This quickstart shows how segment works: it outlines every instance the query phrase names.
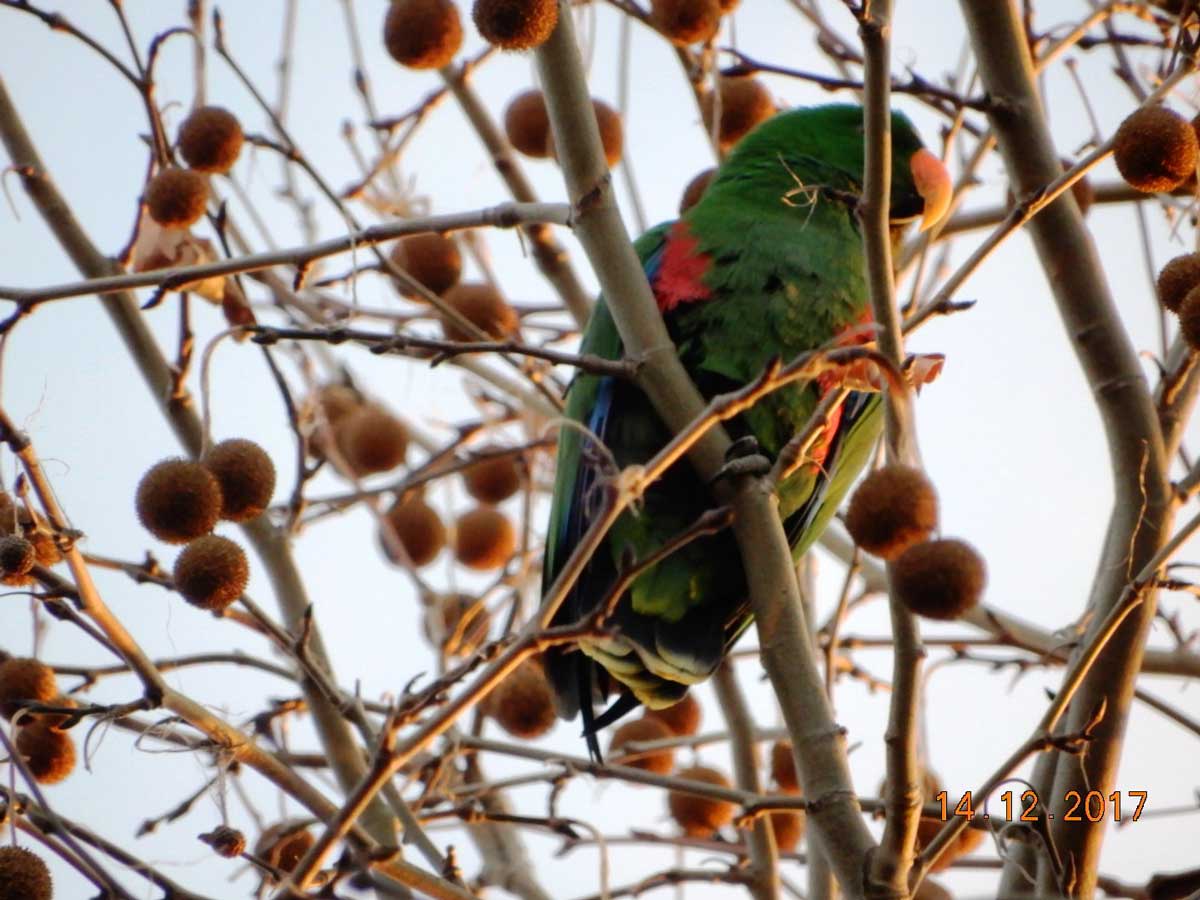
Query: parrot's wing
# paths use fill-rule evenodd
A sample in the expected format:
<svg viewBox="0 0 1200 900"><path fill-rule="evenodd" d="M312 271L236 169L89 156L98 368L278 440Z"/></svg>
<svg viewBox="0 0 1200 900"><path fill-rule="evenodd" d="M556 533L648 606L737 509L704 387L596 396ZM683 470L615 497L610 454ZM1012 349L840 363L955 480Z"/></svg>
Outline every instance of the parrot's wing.
<svg viewBox="0 0 1200 900"><path fill-rule="evenodd" d="M853 481L865 466L879 434L882 409L881 395L877 392L853 391L842 402L838 422L807 501L788 517L784 525L794 558L798 561L820 535L840 506Z"/></svg>
<svg viewBox="0 0 1200 900"><path fill-rule="evenodd" d="M619 392L616 378L580 371L568 390L565 416L567 420L559 432L556 477L543 566L543 597L548 593L570 555L594 521L603 504L602 479L616 474L615 463L607 447L614 418L618 413L615 402ZM546 669L556 695L559 715L570 720L578 711L583 713L585 733L593 733L592 698L608 693L607 674L579 651L552 649L545 654ZM572 623L587 615L612 584L616 568L603 545L565 598L554 619L555 623ZM615 360L623 355L623 345L609 311L602 298L592 313L579 352ZM651 280L659 264L670 223L664 223L641 236L634 245Z"/></svg>

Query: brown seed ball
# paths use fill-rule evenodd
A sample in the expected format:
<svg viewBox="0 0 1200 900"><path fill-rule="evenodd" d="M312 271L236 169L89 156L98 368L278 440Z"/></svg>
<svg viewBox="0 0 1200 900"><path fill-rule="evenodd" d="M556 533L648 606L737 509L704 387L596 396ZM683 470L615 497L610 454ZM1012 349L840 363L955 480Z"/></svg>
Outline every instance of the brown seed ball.
<svg viewBox="0 0 1200 900"><path fill-rule="evenodd" d="M466 567L480 571L497 569L503 566L516 549L516 532L511 522L505 515L490 507L480 506L466 513L457 520L455 528L455 552L457 560Z"/></svg>
<svg viewBox="0 0 1200 900"><path fill-rule="evenodd" d="M202 463L214 476L220 484L223 500L221 517L229 521L242 522L250 520L261 514L269 504L274 491L276 476L274 464L264 449L254 442L244 439L228 439L214 446L203 458Z"/></svg>
<svg viewBox="0 0 1200 900"><path fill-rule="evenodd" d="M187 228L196 222L204 215L208 197L208 189L204 177L195 171L173 168L161 170L151 181L146 189L145 200L149 214L157 223L167 228Z"/></svg>
<svg viewBox="0 0 1200 900"><path fill-rule="evenodd" d="M316 841L306 827L284 826L277 825L270 828L261 836L256 847L256 854L280 870L290 873Z"/></svg>
<svg viewBox="0 0 1200 900"><path fill-rule="evenodd" d="M623 151L623 127L619 112L602 101L593 98L592 105L606 162L609 168L615 167L622 157ZM556 148L552 131L548 133L547 144L549 155L557 159Z"/></svg>
<svg viewBox="0 0 1200 900"><path fill-rule="evenodd" d="M547 40L557 24L558 14L557 0L475 0L472 15L480 34L490 43L503 49L516 51L536 48Z"/></svg>
<svg viewBox="0 0 1200 900"><path fill-rule="evenodd" d="M9 577L21 577L26 575L30 572L37 561L37 551L33 543L24 537L16 535L6 535L0 539L0 574Z"/></svg>
<svg viewBox="0 0 1200 900"><path fill-rule="evenodd" d="M615 167L622 157L623 153L623 125L619 113L613 108L602 101L593 99L592 103L601 139L601 143L607 164L610 168Z"/></svg>
<svg viewBox="0 0 1200 900"><path fill-rule="evenodd" d="M698 203L716 174L716 167L704 170L693 177L684 190L679 207L680 216Z"/></svg>
<svg viewBox="0 0 1200 900"><path fill-rule="evenodd" d="M949 868L955 861L976 849L982 842L986 833L980 829L968 827L962 831L946 849L931 867L931 871L940 872ZM916 847L918 851L931 841L947 823L940 819L923 817L919 821L916 842Z"/></svg>
<svg viewBox="0 0 1200 900"><path fill-rule="evenodd" d="M220 536L206 535L188 544L175 562L174 577L176 587L188 602L197 607L212 611L221 611L238 599L245 590L249 575L248 561L244 552L235 542Z"/></svg>
<svg viewBox="0 0 1200 900"><path fill-rule="evenodd" d="M436 558L447 543L446 528L437 512L419 495L409 494L397 501L386 514L386 519L412 564L417 567L425 566ZM381 533L380 540L385 554L392 563L399 565L404 564L399 556L395 554L386 536Z"/></svg>
<svg viewBox="0 0 1200 900"><path fill-rule="evenodd" d="M447 291L443 298L449 305L492 339L501 340L512 336L519 328L519 318L516 312L504 299L496 289L487 284L469 282L456 285ZM450 321L443 319L442 327L445 338L452 341L474 341L475 337Z"/></svg>
<svg viewBox="0 0 1200 900"><path fill-rule="evenodd" d="M427 232L404 236L391 247L391 260L433 293L440 295L459 282L462 269L462 257L456 241L451 237L434 232Z"/></svg>
<svg viewBox="0 0 1200 900"><path fill-rule="evenodd" d="M200 835L199 839L210 846L219 855L226 858L233 858L241 855L246 850L247 842L243 832L228 826L222 825L214 828L212 832Z"/></svg>
<svg viewBox="0 0 1200 900"><path fill-rule="evenodd" d="M406 456L409 437L406 425L380 405L369 404L340 420L335 428L335 435L338 448L346 463L354 474L361 476L389 471L404 463Z"/></svg>
<svg viewBox="0 0 1200 900"><path fill-rule="evenodd" d="M191 168L200 172L224 174L230 170L238 159L244 140L242 129L236 117L226 109L216 106L205 106L194 110L181 124L178 136L179 153Z"/></svg>
<svg viewBox="0 0 1200 900"><path fill-rule="evenodd" d="M1178 316L1181 334L1192 350L1200 350L1200 285L1186 293L1178 312Z"/></svg>
<svg viewBox="0 0 1200 900"><path fill-rule="evenodd" d="M720 22L721 11L717 0L651 0L651 10L650 21L671 43L681 46L707 41L716 35Z"/></svg>
<svg viewBox="0 0 1200 900"><path fill-rule="evenodd" d="M384 44L391 57L404 66L415 69L437 69L449 64L460 49L464 37L457 7L451 0L393 0L387 12L384 24Z"/></svg>
<svg viewBox="0 0 1200 900"><path fill-rule="evenodd" d="M1174 112L1162 106L1152 106L1138 109L1122 122L1113 139L1114 158L1120 173L1129 185L1140 191L1148 193L1172 190L1195 173L1197 158L1197 137L1189 122Z"/></svg>
<svg viewBox="0 0 1200 900"><path fill-rule="evenodd" d="M277 867L285 871L291 872L316 841L308 830L293 833L282 839L274 849Z"/></svg>
<svg viewBox="0 0 1200 900"><path fill-rule="evenodd" d="M791 741L779 740L772 745L770 756L771 770L771 776L782 792L799 794L801 790L795 765Z"/></svg>
<svg viewBox="0 0 1200 900"><path fill-rule="evenodd" d="M309 399L306 414L310 415L314 427L308 435L307 452L315 458L324 459L330 456L331 445L336 445L337 425L364 406L364 399L358 391L345 384L334 383L323 386Z"/></svg>
<svg viewBox="0 0 1200 900"><path fill-rule="evenodd" d="M540 90L528 90L518 95L509 104L505 112L504 121L506 135L511 145L522 154L534 158L545 158L549 156L549 143L551 132L549 117L544 97Z"/></svg>
<svg viewBox="0 0 1200 900"><path fill-rule="evenodd" d="M442 649L450 656L470 656L487 640L492 618L485 605L470 595L459 593L430 598L427 604L423 627L426 638L433 644L441 643Z"/></svg>
<svg viewBox="0 0 1200 900"><path fill-rule="evenodd" d="M978 603L986 582L986 566L975 549L965 542L957 539L940 539L914 545L896 559L891 568L892 587L901 602L911 611L931 619L948 620L956 618Z"/></svg>
<svg viewBox="0 0 1200 900"><path fill-rule="evenodd" d="M698 732L702 717L702 711L699 703L691 693L686 693L682 699L667 707L660 709L646 709L644 714L646 718L656 719L664 724L673 735L680 736L691 736Z"/></svg>
<svg viewBox="0 0 1200 900"><path fill-rule="evenodd" d="M1156 282L1157 294L1162 306L1172 312L1178 313L1187 294L1194 288L1200 286L1200 253L1188 253L1177 256L1171 260L1161 269Z"/></svg>
<svg viewBox="0 0 1200 900"><path fill-rule="evenodd" d="M987 835L984 830L977 828L969 828L961 832L949 850L954 853L956 859L971 853L983 843ZM935 871L941 871L936 866Z"/></svg>
<svg viewBox="0 0 1200 900"><path fill-rule="evenodd" d="M51 874L45 862L36 854L24 848L12 846L2 846L0 850L0 900L51 900L53 891Z"/></svg>
<svg viewBox="0 0 1200 900"><path fill-rule="evenodd" d="M868 475L857 488L850 502L846 516L846 526L852 537L863 550L885 559L892 560L910 546L926 539L937 526L938 516L937 497L932 485L921 470L900 464L888 464Z"/></svg>
<svg viewBox="0 0 1200 900"><path fill-rule="evenodd" d="M516 458L512 455L484 457L461 471L465 492L481 503L498 504L512 496L519 490L521 483L521 474Z"/></svg>
<svg viewBox="0 0 1200 900"><path fill-rule="evenodd" d="M47 785L59 783L68 777L74 769L76 758L75 746L69 733L52 728L43 722L35 722L19 730L15 743L16 750L24 759L36 782Z"/></svg>
<svg viewBox="0 0 1200 900"><path fill-rule="evenodd" d="M770 813L769 817L778 850L782 852L794 852L804 832L806 823L806 816L804 812L799 810L778 810Z"/></svg>
<svg viewBox="0 0 1200 900"><path fill-rule="evenodd" d="M498 685L488 699L487 710L506 732L517 738L530 739L543 735L553 727L556 715L552 688L540 663L534 660L525 660Z"/></svg>
<svg viewBox="0 0 1200 900"><path fill-rule="evenodd" d="M31 658L11 657L0 664L0 713L6 718L12 718L20 708L14 701L21 700L49 704L57 697L58 691L55 673L52 669L39 661Z"/></svg>
<svg viewBox="0 0 1200 900"><path fill-rule="evenodd" d="M185 543L211 531L219 519L222 505L221 488L215 476L201 464L181 459L169 459L156 464L143 476L137 488L135 502L138 517L143 526L158 538L169 543Z"/></svg>
<svg viewBox="0 0 1200 900"><path fill-rule="evenodd" d="M609 751L610 761L619 764L663 775L669 774L674 768L674 750L670 748L648 753L641 753L630 759L622 759L626 752L625 747L630 744L670 739L673 734L661 720L645 717L639 719L628 721L622 725L613 733Z"/></svg>
<svg viewBox="0 0 1200 900"><path fill-rule="evenodd" d="M320 405L326 420L332 425L337 423L362 407L365 403L360 393L347 385L334 383L323 386L319 391L316 402Z"/></svg>
<svg viewBox="0 0 1200 900"><path fill-rule="evenodd" d="M728 150L760 123L774 115L776 108L774 101L764 84L753 76L739 77L723 77L718 80L718 89L720 97L720 120L717 130L718 145L723 152ZM704 95L702 102L703 117L707 128L712 130L715 101L713 92Z"/></svg>
<svg viewBox="0 0 1200 900"><path fill-rule="evenodd" d="M735 813L735 806L731 801L698 796L676 791L669 791L668 802L670 814L688 836L703 838L711 837L717 830L731 822ZM703 766L694 766L677 772L677 777L730 789L733 785L726 776L717 770Z"/></svg>

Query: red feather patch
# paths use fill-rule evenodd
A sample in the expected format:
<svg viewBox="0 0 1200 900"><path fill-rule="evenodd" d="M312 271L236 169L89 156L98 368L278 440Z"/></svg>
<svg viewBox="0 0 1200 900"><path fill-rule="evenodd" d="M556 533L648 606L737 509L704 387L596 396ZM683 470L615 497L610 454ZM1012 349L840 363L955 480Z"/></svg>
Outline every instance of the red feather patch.
<svg viewBox="0 0 1200 900"><path fill-rule="evenodd" d="M709 299L711 291L702 279L711 265L711 259L697 251L699 241L690 234L686 223L679 221L673 226L665 244L659 270L653 284L654 291L660 312L667 313L681 304Z"/></svg>

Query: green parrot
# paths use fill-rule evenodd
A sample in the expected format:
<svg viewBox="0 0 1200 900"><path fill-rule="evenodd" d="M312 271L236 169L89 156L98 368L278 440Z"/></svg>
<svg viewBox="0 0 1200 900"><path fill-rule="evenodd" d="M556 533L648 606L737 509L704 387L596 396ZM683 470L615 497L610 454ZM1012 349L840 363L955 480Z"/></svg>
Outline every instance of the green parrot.
<svg viewBox="0 0 1200 900"><path fill-rule="evenodd" d="M864 162L863 109L852 105L831 105L785 111L764 122L737 145L700 199L676 221L657 225L634 243L683 366L707 399L754 381L773 358L788 360L845 336L850 341L870 318L862 239L855 207L862 189ZM640 704L658 709L679 701L690 686L709 677L752 618L740 555L731 531L697 539L637 577L609 620L610 634L546 653L545 662L562 718L580 713L592 753L598 755L597 731ZM580 372L568 389L566 416L581 425L560 430L556 477L544 562L544 590L551 585L598 511L600 483L622 467L647 462L671 437L641 389L624 379ZM870 454L883 421L878 393L853 390L833 413L812 461L778 485L779 512L797 560L822 531ZM648 490L639 506L622 514L559 609L553 624L576 623L607 597L630 553L644 560L714 505L710 492L685 460L676 464ZM920 217L925 228L945 214L952 188L944 166L923 145L907 117L892 114L893 167L890 215L895 232ZM837 386L835 376L790 386L770 394L726 426L732 438L752 438L769 460L804 426L824 392ZM583 335L581 352L613 360L623 357L622 342L602 298ZM592 705L616 688L620 696L599 716Z"/></svg>

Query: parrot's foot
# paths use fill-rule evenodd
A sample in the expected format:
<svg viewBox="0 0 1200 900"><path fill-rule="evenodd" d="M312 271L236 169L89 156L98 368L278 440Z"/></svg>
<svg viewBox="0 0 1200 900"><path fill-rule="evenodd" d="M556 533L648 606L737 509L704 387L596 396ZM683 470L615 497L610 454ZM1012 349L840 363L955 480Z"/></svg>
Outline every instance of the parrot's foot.
<svg viewBox="0 0 1200 900"><path fill-rule="evenodd" d="M760 452L760 444L751 434L733 442L726 453L726 462L712 479L712 484L722 479L749 476L761 476L770 472L772 465L770 460Z"/></svg>

